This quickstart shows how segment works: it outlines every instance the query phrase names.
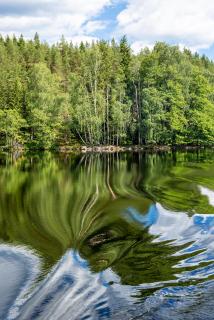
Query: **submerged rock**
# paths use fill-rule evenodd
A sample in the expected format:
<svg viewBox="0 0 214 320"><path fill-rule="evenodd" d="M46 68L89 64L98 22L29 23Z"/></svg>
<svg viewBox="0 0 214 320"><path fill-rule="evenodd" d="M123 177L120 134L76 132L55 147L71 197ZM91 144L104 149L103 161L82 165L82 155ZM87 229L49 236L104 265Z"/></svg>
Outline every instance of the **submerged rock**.
<svg viewBox="0 0 214 320"><path fill-rule="evenodd" d="M99 245L100 245L109 241L112 237L112 235L110 231L106 231L106 232L101 233L94 236L88 240L88 244L92 247Z"/></svg>

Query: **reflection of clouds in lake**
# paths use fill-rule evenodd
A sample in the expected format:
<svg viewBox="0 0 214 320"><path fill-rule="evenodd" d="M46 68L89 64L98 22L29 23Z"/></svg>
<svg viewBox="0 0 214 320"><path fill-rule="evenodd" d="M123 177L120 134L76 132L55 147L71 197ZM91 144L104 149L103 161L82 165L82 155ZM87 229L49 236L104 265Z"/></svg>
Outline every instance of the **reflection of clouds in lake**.
<svg viewBox="0 0 214 320"><path fill-rule="evenodd" d="M205 281L209 279L213 279L214 273L214 235L214 215L208 214L196 214L192 216L181 212L172 212L165 209L159 204L151 206L147 215L140 219L137 218L140 213L137 214L134 210L129 210L130 214L135 221L149 227L149 233L157 237L154 242L159 243L165 241L170 241L169 244L173 246L180 244L188 244L187 248L181 250L174 255L182 257L180 263L176 265L175 273L181 268L185 267L187 271L177 274L177 281L171 280L165 282L142 284L135 288L130 288L129 294L140 296L140 291L155 288L162 288L142 301L141 310L141 316L134 319L154 320L152 319L164 320L168 319L189 320L213 320L214 316L210 311L212 310L214 290L214 280ZM151 219L151 208L154 216L154 208L156 208L156 219L153 224L150 223ZM206 195L211 203L213 194L210 190L206 189ZM182 260L183 255L193 253L193 256ZM194 284L194 280L199 280L198 284ZM205 194L205 190L202 190L203 194Z"/></svg>
<svg viewBox="0 0 214 320"><path fill-rule="evenodd" d="M119 278L109 269L100 273L96 274L90 272L88 264L86 260L81 259L77 252L73 251L68 251L46 278L36 287L28 298L20 304L16 303L16 314L13 312L10 317L4 317L4 319L32 319L71 320L88 319L93 320L104 319L123 320L136 319L144 319L153 320L155 315L158 320L166 319L209 320L214 319L208 312L212 305L212 297L214 293L214 284L212 280L198 285L182 286L182 284L170 287L164 287L142 300L140 304L135 304L136 300L134 298L143 287L146 288L146 284L141 286L121 286L119 282ZM23 287L32 285L30 281L26 282L28 272L28 268L32 266L27 264L29 257L25 253L23 276L22 278L17 272L22 269L13 261L13 271L18 277L17 282L13 282L14 288L10 287L8 292L16 292L16 288L23 293ZM22 259L23 252L18 251L15 247L13 250L17 261ZM9 267L8 272L12 272ZM7 300L6 304L11 303ZM30 259L35 258L31 256Z"/></svg>
<svg viewBox="0 0 214 320"><path fill-rule="evenodd" d="M39 258L32 252L22 247L14 247L7 245L0 245L0 284L1 282L0 291L0 319L16 319L18 310L24 302L26 298L25 296L29 291L30 288L38 275L39 271L40 263Z"/></svg>
<svg viewBox="0 0 214 320"><path fill-rule="evenodd" d="M156 204L156 209L158 213L158 218L155 224L151 225L149 232L153 235L158 236L158 239L155 241L162 241L171 240L182 241L183 243L187 242L184 239L184 231L185 233L188 227L189 229L192 225L191 220L186 213L179 212L179 213L169 211L164 208L159 204Z"/></svg>
<svg viewBox="0 0 214 320"><path fill-rule="evenodd" d="M77 253L73 251L68 251L44 281L40 284L31 297L22 307L20 310L20 319L61 319L65 320L76 319L106 319L110 318L110 309L108 303L108 297L107 292L108 288L101 274L91 274L86 261L81 259Z"/></svg>
<svg viewBox="0 0 214 320"><path fill-rule="evenodd" d="M214 206L214 191L211 190L207 188L200 186L199 188L202 195L204 195L208 197L210 205Z"/></svg>
<svg viewBox="0 0 214 320"><path fill-rule="evenodd" d="M172 287L162 289L158 291L152 296L147 299L146 300L143 305L144 312L142 314L144 320L151 320L155 319L162 320L205 320L213 320L214 318L212 311L213 307L214 285L214 281L210 281L197 286L181 287ZM136 319L142 319L137 317L136 317Z"/></svg>
<svg viewBox="0 0 214 320"><path fill-rule="evenodd" d="M141 283L137 285L121 285L121 278L110 268L99 273L91 272L89 263L80 257L77 251L69 250L57 263L45 279L30 289L38 274L40 263L39 259L29 250L4 245L0 246L0 277L1 284L0 319L19 319L84 320L110 319L117 320L142 319L154 320L154 314L157 319L213 320L213 316L209 312L212 307L212 299L214 292L214 283L212 279L214 275L214 215L208 214L196 214L191 216L183 212L173 212L166 209L159 204L151 204L147 214L142 214L135 208L130 205L121 216L130 224L135 223L139 225L139 232L151 235L155 246L160 244L177 248L184 244L183 248L171 254L178 257L178 263L172 267L176 275L176 279L150 283ZM139 264L140 272L145 273L144 266ZM167 266L167 261L162 261L164 256L159 261ZM146 295L142 298L140 293L147 291ZM142 238L142 252L144 243L146 238ZM135 304L137 298L141 300L140 304ZM153 294L151 289L155 289Z"/></svg>
<svg viewBox="0 0 214 320"><path fill-rule="evenodd" d="M212 295L214 292L214 283L211 281L200 285L166 287L157 291L144 299L139 304L135 304L136 300L132 297L140 290L140 287L122 286L119 284L118 279L110 269L98 274L93 274L89 271L88 266L86 261L81 259L75 252L69 250L43 283L37 289L31 297L20 310L20 319L56 319L71 320L88 319L92 320L105 319L121 320L138 319L144 319L153 320L155 315L157 320L168 319L191 319L210 320L214 318L208 312L212 304ZM109 281L114 282L113 286L109 285Z"/></svg>
<svg viewBox="0 0 214 320"><path fill-rule="evenodd" d="M214 264L211 263L214 261L214 215L204 214L196 214L192 216L182 212L171 212L164 208L159 204L151 205L146 215L142 215L133 208L128 208L124 217L130 221L133 221L145 227L149 227L149 233L156 237L152 242L159 243L169 241L171 246L185 245L185 249L180 250L172 255L180 257L180 262L175 266L176 268L175 275L179 270L179 268L184 268L196 267L191 271L182 272L176 275L179 281L186 281L192 279L204 279L210 276L214 275ZM201 265L202 263L209 264L203 267ZM185 254L189 257L184 258ZM168 283L172 281L167 281Z"/></svg>
<svg viewBox="0 0 214 320"><path fill-rule="evenodd" d="M154 235L159 235L157 241L175 240L172 242L175 244L184 244L190 242L192 243L185 249L177 253L177 255L194 252L196 253L198 250L198 254L191 258L182 261L181 265L183 266L199 264L201 262L205 262L209 261L214 260L214 215L207 215L197 214L190 216L184 213L171 212L166 210L159 204L157 204L157 209L159 213L159 217L156 223L150 227L149 232Z"/></svg>

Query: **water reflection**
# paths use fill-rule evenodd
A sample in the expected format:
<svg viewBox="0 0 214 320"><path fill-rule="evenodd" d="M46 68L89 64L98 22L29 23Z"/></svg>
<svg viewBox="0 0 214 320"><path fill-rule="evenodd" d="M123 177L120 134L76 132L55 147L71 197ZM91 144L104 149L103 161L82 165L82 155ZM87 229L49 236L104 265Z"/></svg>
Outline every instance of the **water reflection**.
<svg viewBox="0 0 214 320"><path fill-rule="evenodd" d="M0 296L0 319L143 319L183 319L185 314L185 319L213 319L209 311L211 307L210 294L214 292L213 280L214 272L214 171L214 152L205 150L197 152L150 154L116 154L73 156L59 156L47 154L14 158L8 155L1 156L0 169L0 236L2 244L0 248L0 281L3 292ZM197 313L194 305L198 300ZM9 277L15 281L4 281Z"/></svg>

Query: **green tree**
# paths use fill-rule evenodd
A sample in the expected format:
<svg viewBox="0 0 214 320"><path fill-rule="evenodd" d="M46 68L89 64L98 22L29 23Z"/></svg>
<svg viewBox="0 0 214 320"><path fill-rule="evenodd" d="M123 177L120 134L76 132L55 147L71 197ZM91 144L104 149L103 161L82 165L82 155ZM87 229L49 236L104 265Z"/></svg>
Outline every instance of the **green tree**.
<svg viewBox="0 0 214 320"><path fill-rule="evenodd" d="M31 141L31 145L36 147L45 148L49 148L53 147L55 142L57 138L58 133L62 124L62 106L65 101L63 95L61 94L58 80L57 76L52 74L45 64L41 63L34 65L29 76L28 101L28 122L30 130Z"/></svg>
<svg viewBox="0 0 214 320"><path fill-rule="evenodd" d="M21 146L25 142L23 134L21 133L21 129L22 129L26 126L26 122L21 116L18 112L17 110L7 109L5 110L0 110L0 132L4 137L6 145L6 147L11 148L16 148Z"/></svg>

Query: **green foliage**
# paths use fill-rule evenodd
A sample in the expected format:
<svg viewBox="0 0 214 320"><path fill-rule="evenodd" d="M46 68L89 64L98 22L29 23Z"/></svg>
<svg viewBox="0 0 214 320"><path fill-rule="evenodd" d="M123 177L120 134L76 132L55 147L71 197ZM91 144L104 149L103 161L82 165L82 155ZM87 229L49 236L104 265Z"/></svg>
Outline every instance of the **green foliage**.
<svg viewBox="0 0 214 320"><path fill-rule="evenodd" d="M151 88L146 88L142 90L143 99L142 106L142 121L143 135L146 144L152 144L160 141L160 137L157 135L160 135L161 131L161 123L162 117L163 103L162 98L159 91L155 88L153 87L149 87Z"/></svg>
<svg viewBox="0 0 214 320"><path fill-rule="evenodd" d="M50 148L53 146L56 139L59 133L60 126L62 125L62 120L63 104L65 99L60 91L58 77L54 74L52 74L45 64L41 63L34 65L29 76L29 82L27 98L28 104L28 111L27 109L28 117L27 117L31 131L31 141L41 148Z"/></svg>
<svg viewBox="0 0 214 320"><path fill-rule="evenodd" d="M0 134L4 136L6 142L6 146L11 148L19 146L24 142L24 138L22 133L21 130L22 129L26 126L26 122L20 115L17 110L10 109L8 110L0 110Z"/></svg>
<svg viewBox="0 0 214 320"><path fill-rule="evenodd" d="M159 144L165 145L188 144L214 144L214 63L204 56L192 55L190 51L186 50L182 53L177 46L170 46L164 43L157 43L152 51L146 48L137 55L133 55L126 38L122 38L118 45L114 40L108 42L103 40L92 44L82 43L78 46L74 46L62 37L59 43L51 46L40 41L38 33L33 40L25 40L22 35L19 39L7 37L0 37L0 108L1 120L0 139L2 145L14 145L13 141L21 142L30 148L48 149L55 148L61 145L71 145L77 141L83 144L93 145L108 144Z"/></svg>

